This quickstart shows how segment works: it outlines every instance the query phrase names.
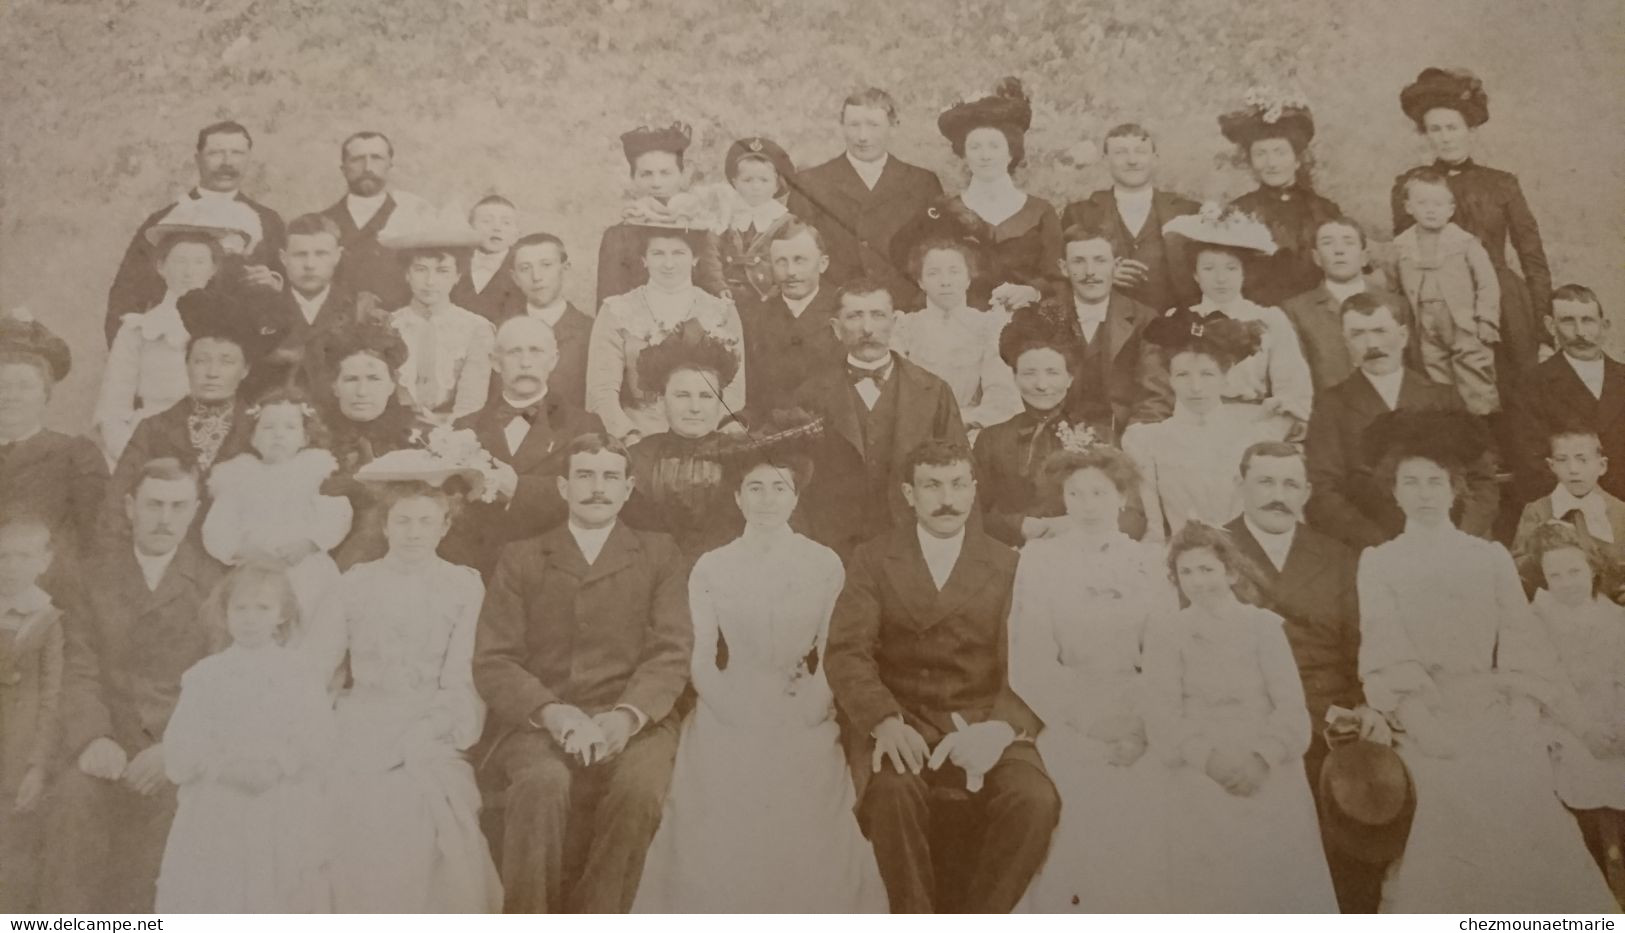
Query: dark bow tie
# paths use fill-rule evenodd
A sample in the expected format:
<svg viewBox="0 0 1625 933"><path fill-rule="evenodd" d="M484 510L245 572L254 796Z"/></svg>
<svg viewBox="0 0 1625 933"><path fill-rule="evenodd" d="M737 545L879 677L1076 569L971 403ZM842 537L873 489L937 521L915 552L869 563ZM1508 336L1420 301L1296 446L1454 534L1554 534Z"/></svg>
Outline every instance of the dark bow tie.
<svg viewBox="0 0 1625 933"><path fill-rule="evenodd" d="M1450 177L1456 176L1473 167L1473 161L1469 158L1457 163L1449 163L1442 160L1436 160L1433 165L1434 169L1443 173Z"/></svg>
<svg viewBox="0 0 1625 933"><path fill-rule="evenodd" d="M524 419L528 424L533 424L542 411L543 403L538 402L522 408L517 408L503 400L497 410L497 419L500 424L507 424L515 418Z"/></svg>
<svg viewBox="0 0 1625 933"><path fill-rule="evenodd" d="M893 364L888 360L885 364L875 369L867 369L859 367L848 362L847 370L850 381L854 386L866 379L872 380L877 387L883 386L889 377Z"/></svg>

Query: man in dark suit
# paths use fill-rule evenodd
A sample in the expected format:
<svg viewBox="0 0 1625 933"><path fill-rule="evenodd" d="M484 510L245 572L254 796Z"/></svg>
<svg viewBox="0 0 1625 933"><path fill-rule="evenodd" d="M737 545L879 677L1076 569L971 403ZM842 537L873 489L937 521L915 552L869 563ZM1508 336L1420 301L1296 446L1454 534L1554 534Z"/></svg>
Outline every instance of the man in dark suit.
<svg viewBox="0 0 1625 933"><path fill-rule="evenodd" d="M887 283L899 301L910 307L918 306L920 291L909 275L890 261L893 235L944 193L936 174L893 157L888 153L892 132L898 121L896 104L888 93L874 87L849 95L842 105L841 120L847 151L831 160L801 172L789 180L789 212L819 228L828 247L830 260L829 279L841 286L860 277L875 278Z"/></svg>
<svg viewBox="0 0 1625 933"><path fill-rule="evenodd" d="M1516 465L1519 499L1527 504L1553 491L1557 482L1545 460L1549 451L1547 439L1557 427L1578 423L1595 429L1610 467L1603 475L1599 485L1614 498L1625 499L1625 365L1603 353L1609 322L1596 294L1587 287L1569 284L1554 290L1548 326L1560 351L1531 370L1520 391L1507 397L1519 458Z"/></svg>
<svg viewBox="0 0 1625 933"><path fill-rule="evenodd" d="M181 677L189 667L220 648L219 621L200 611L224 570L186 533L199 509L199 474L174 459L158 459L141 465L138 480L122 505L133 536L107 548L97 566L98 576L65 615L66 644L61 703L63 748L75 762L58 776L45 856L43 903L78 912L151 913L156 879L176 804L176 788L166 777L162 737L180 694Z"/></svg>
<svg viewBox="0 0 1625 933"><path fill-rule="evenodd" d="M354 315L355 297L341 286L335 286L334 279L341 254L339 230L330 218L315 213L303 215L288 223L285 245L279 256L285 271L286 287L266 304L261 315L259 339L269 352L255 363L238 392L244 399L253 400L272 388L293 385L319 399L331 390L330 385L315 383L309 377L321 367L308 364L306 349L316 335L348 323Z"/></svg>
<svg viewBox="0 0 1625 933"><path fill-rule="evenodd" d="M1176 217L1197 212L1200 204L1179 194L1155 189L1153 177L1157 159L1156 144L1147 130L1132 122L1114 127L1105 136L1104 151L1114 186L1094 192L1089 198L1067 205L1061 217L1063 229L1074 225L1102 230L1111 240L1118 263L1114 271L1114 280L1120 292L1160 314L1176 306L1188 306L1200 300L1182 240L1162 237L1163 225Z"/></svg>
<svg viewBox="0 0 1625 933"><path fill-rule="evenodd" d="M500 463L495 502L470 502L462 509L440 550L444 558L476 568L489 578L501 548L509 543L538 534L564 521L569 510L557 491L556 478L561 472L558 456L570 441L583 434L603 431L599 418L550 392L549 377L558 357L553 330L536 317L518 316L506 319L497 331L493 365L500 383L482 411L457 420L455 427L474 431L482 447Z"/></svg>
<svg viewBox="0 0 1625 933"><path fill-rule="evenodd" d="M1245 452L1239 467L1244 513L1226 526L1239 548L1263 574L1264 595L1269 607L1285 619L1285 630L1302 680L1312 732L1304 764L1311 790L1319 802L1319 774L1328 749L1323 733L1328 709L1336 706L1356 713L1363 736L1382 739L1389 730L1382 716L1364 705L1358 667L1360 635L1356 583L1356 555L1349 548L1301 523L1302 512L1311 492L1303 455L1291 444L1268 442L1254 445ZM1326 855L1342 912L1375 913L1380 899L1383 866L1359 862L1328 843Z"/></svg>
<svg viewBox="0 0 1625 933"><path fill-rule="evenodd" d="M1324 274L1321 285L1286 300L1281 307L1296 330L1310 369L1315 393L1322 393L1347 379L1355 368L1343 336L1341 316L1342 301L1355 294L1368 293L1376 295L1384 304L1409 310L1409 304L1403 296L1385 288L1382 283L1364 274L1367 263L1365 234L1358 224L1346 217L1324 221L1317 230L1313 259ZM1407 363L1414 367L1420 364L1414 345L1407 348Z"/></svg>
<svg viewBox="0 0 1625 933"><path fill-rule="evenodd" d="M827 657L828 680L842 714L863 832L872 841L893 912L1009 912L1044 860L1061 805L1032 741L1041 724L1008 685L1006 621L1011 602L1017 554L967 523L974 509L975 487L970 450L960 441L928 441L911 452L898 479L914 520L857 549L832 616ZM931 834L934 813L954 799L970 808L972 827L957 813L963 847L948 852L949 840ZM959 877L953 881L937 876L936 865Z"/></svg>
<svg viewBox="0 0 1625 933"><path fill-rule="evenodd" d="M825 282L824 275L830 264L822 234L814 227L795 219L782 226L768 246L777 292L771 299L753 306L741 318L745 344L746 382L750 389L746 413L756 422L775 410L792 406L795 392L810 375L839 361L844 350L831 324L836 314L838 289Z"/></svg>
<svg viewBox="0 0 1625 933"><path fill-rule="evenodd" d="M223 121L204 127L197 136L195 159L200 184L186 195L193 200L218 197L238 200L251 207L260 219L261 235L243 270L249 284L281 289L277 258L283 239L283 221L275 211L243 195L238 188L248 169L252 148L252 137L245 127L235 121ZM165 285L157 272L155 247L146 239L146 231L176 207L173 203L147 217L132 237L109 291L105 322L106 337L110 345L124 314L145 312L165 297Z"/></svg>
<svg viewBox="0 0 1625 933"><path fill-rule="evenodd" d="M1413 410L1462 409L1464 404L1453 388L1434 383L1403 365L1411 318L1407 308L1392 306L1374 294L1362 293L1348 298L1342 305L1342 325L1350 356L1359 367L1348 379L1317 396L1306 444L1312 492L1307 511L1311 525L1357 549L1384 543L1404 530L1404 518L1389 490L1378 480L1376 461L1367 453L1364 433L1380 414L1397 409ZM1466 494L1458 498L1458 527L1471 534L1490 538L1496 517L1499 497L1492 454L1469 470Z"/></svg>
<svg viewBox="0 0 1625 933"><path fill-rule="evenodd" d="M509 912L626 912L632 903L662 808L675 758L680 715L672 710L687 684L693 635L689 611L686 563L668 535L633 530L616 519L631 489L628 452L621 444L599 433L573 439L563 454L567 474L556 481L559 494L568 502L569 520L550 532L505 547L480 615L473 668L474 683L489 709L491 741L481 763L507 787L500 864Z"/></svg>
<svg viewBox="0 0 1625 933"><path fill-rule="evenodd" d="M593 320L564 298L566 275L570 265L565 245L558 237L548 233L532 233L520 238L511 249L510 274L513 285L503 317L526 315L546 323L552 330L559 357L548 379L548 394L577 407L584 407L586 361Z"/></svg>
<svg viewBox="0 0 1625 933"><path fill-rule="evenodd" d="M1033 315L1060 315L1063 320L1043 322L1042 326L1060 329L1070 335L1078 362L1066 405L1069 420L1087 423L1103 438L1115 442L1126 428L1133 413L1154 408L1171 413L1173 400L1164 367L1140 365L1145 351L1141 337L1146 324L1157 317L1157 312L1114 287L1114 269L1119 266L1112 237L1103 228L1075 224L1062 230L1064 255L1059 267L1072 286L1055 306L1035 305L1016 311L1012 322L1022 321Z"/></svg>
<svg viewBox="0 0 1625 933"><path fill-rule="evenodd" d="M513 276L513 247L518 234L518 211L511 201L494 193L479 200L469 212L469 225L480 234L480 239L450 297L453 304L481 315L496 324L509 314L514 304L524 299Z"/></svg>
<svg viewBox="0 0 1625 933"><path fill-rule="evenodd" d="M380 246L377 237L397 207L397 200L389 188L389 175L392 167L393 149L391 141L380 132L362 131L349 136L341 146L341 169L349 191L343 199L321 212L335 223L340 230L343 255L337 276L340 283L350 292L375 294L386 311L405 307L412 296L393 250Z"/></svg>
<svg viewBox="0 0 1625 933"><path fill-rule="evenodd" d="M938 439L965 442L965 430L951 389L940 379L890 350L896 315L890 290L877 280L859 280L841 289L833 327L846 351L846 363L827 366L807 379L795 393L795 406L825 419L826 428L813 452L814 472L801 501L810 536L846 558L859 543L911 522L913 513L901 491L902 468L910 453L923 441Z"/></svg>

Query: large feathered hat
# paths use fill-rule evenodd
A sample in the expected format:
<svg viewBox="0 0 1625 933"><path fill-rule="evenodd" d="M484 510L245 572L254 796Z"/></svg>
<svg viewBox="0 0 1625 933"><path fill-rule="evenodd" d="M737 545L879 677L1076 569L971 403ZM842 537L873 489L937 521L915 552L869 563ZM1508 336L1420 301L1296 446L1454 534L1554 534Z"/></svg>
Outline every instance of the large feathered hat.
<svg viewBox="0 0 1625 933"><path fill-rule="evenodd" d="M1429 67L1420 72L1416 79L1401 91L1399 97L1401 109L1420 128L1428 111L1437 108L1446 108L1459 111L1470 128L1480 126L1489 120L1488 99L1481 80L1467 69L1448 69Z"/></svg>
<svg viewBox="0 0 1625 933"><path fill-rule="evenodd" d="M688 148L692 140L692 131L687 123L676 121L664 126L643 125L621 134L620 139L625 157L629 165L634 165L639 156L652 151L666 151L681 156Z"/></svg>
<svg viewBox="0 0 1625 933"><path fill-rule="evenodd" d="M22 355L36 358L46 366L49 371L52 382L59 382L69 373L71 366L71 354L67 343L42 324L33 319L32 315L24 309L19 308L0 316L0 353Z"/></svg>
<svg viewBox="0 0 1625 933"><path fill-rule="evenodd" d="M812 450L823 433L824 421L801 408L772 410L745 434L726 434L719 437L720 455L727 476L734 482L741 482L746 473L763 463L784 463L791 467L798 491L802 490L811 473Z"/></svg>
<svg viewBox="0 0 1625 933"><path fill-rule="evenodd" d="M739 361L727 343L707 330L697 320L689 319L663 340L642 350L636 362L639 385L655 395L662 393L671 375L679 369L693 369L716 374L718 394L732 382L738 373Z"/></svg>
<svg viewBox="0 0 1625 933"><path fill-rule="evenodd" d="M206 197L184 197L167 213L143 234L150 245L159 246L167 237L184 234L196 234L220 240L235 233L245 239L244 253L250 252L263 236L262 225L258 214L247 204L234 198Z"/></svg>
<svg viewBox="0 0 1625 933"><path fill-rule="evenodd" d="M1019 79L1006 76L997 83L993 94L969 101L961 101L948 108L938 118L939 131L960 151L970 130L980 127L993 127L1024 133L1030 128L1032 113L1031 103Z"/></svg>
<svg viewBox="0 0 1625 933"><path fill-rule="evenodd" d="M1148 323L1143 333L1143 339L1160 350L1166 359L1182 352L1201 352L1211 356L1227 369L1257 352L1262 344L1264 325L1257 321L1238 321L1222 314L1207 317L1187 309L1180 309L1168 313Z"/></svg>
<svg viewBox="0 0 1625 933"><path fill-rule="evenodd" d="M1455 473L1460 473L1480 460L1490 448L1490 440L1483 420L1462 410L1425 409L1417 410L1400 409L1380 414L1366 429L1362 440L1372 462L1418 458L1431 461Z"/></svg>
<svg viewBox="0 0 1625 933"><path fill-rule="evenodd" d="M1298 152L1302 152L1313 138L1315 131L1311 108L1301 96L1266 87L1253 87L1248 91L1241 108L1222 115L1218 119L1219 126L1226 139L1245 150L1253 143L1262 139L1287 138Z"/></svg>

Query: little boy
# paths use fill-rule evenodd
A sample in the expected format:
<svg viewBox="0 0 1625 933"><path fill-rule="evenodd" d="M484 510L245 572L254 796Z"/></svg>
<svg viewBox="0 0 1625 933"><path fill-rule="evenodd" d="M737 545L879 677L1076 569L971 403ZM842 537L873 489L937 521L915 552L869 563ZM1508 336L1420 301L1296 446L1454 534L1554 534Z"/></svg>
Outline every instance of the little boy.
<svg viewBox="0 0 1625 933"><path fill-rule="evenodd" d="M37 875L43 837L40 814L48 780L60 740L58 712L63 670L64 639L59 612L37 583L52 560L50 533L43 523L29 519L12 519L0 525L0 915L37 911L35 900Z"/></svg>
<svg viewBox="0 0 1625 933"><path fill-rule="evenodd" d="M1500 341L1500 290L1496 272L1487 251L1477 238L1452 222L1455 203L1445 175L1432 169L1420 169L1405 181L1406 210L1416 223L1395 238L1400 280L1418 321L1423 362L1428 377L1436 383L1455 386L1469 412L1484 416L1500 409L1492 346Z"/></svg>
<svg viewBox="0 0 1625 933"><path fill-rule="evenodd" d="M498 324L506 314L508 305L517 289L512 280L510 254L518 235L518 211L512 202L499 195L489 195L475 204L468 216L469 224L479 234L480 240L469 257L468 265L451 294L451 302Z"/></svg>
<svg viewBox="0 0 1625 933"><path fill-rule="evenodd" d="M1601 442L1595 430L1587 427L1562 427L1550 434L1548 465L1559 481L1552 493L1531 503L1524 508L1514 539L1513 552L1530 592L1534 591L1531 581L1539 581L1539 569L1529 562L1529 542L1541 524L1556 519L1574 524L1584 537L1594 543L1616 571L1625 566L1625 504L1600 488L1597 483L1608 467L1608 458L1603 455Z"/></svg>
<svg viewBox="0 0 1625 933"><path fill-rule="evenodd" d="M390 321L408 347L408 358L398 374L402 397L423 419L445 425L460 417L479 411L485 406L491 381L495 331L490 321L451 302L451 291L459 280L459 248L430 246L403 250L407 281L413 297L409 305L394 312Z"/></svg>

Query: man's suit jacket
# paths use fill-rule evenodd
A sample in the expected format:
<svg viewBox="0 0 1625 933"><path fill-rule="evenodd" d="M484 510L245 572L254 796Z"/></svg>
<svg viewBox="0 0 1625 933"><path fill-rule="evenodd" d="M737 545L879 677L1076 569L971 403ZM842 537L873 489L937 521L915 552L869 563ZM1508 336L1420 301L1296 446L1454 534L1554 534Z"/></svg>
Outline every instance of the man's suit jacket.
<svg viewBox="0 0 1625 933"><path fill-rule="evenodd" d="M1609 467L1599 484L1616 498L1625 499L1625 364L1605 355L1602 397L1593 396L1560 351L1535 367L1524 380L1522 390L1506 400L1516 431L1520 461L1516 464L1519 492L1523 501L1530 502L1551 492L1557 483L1545 461L1549 453L1548 433L1560 426L1578 424L1598 431L1605 456L1609 457Z"/></svg>
<svg viewBox="0 0 1625 933"><path fill-rule="evenodd" d="M97 563L97 581L86 587L65 616L66 647L62 697L63 749L74 758L97 737L110 737L132 755L160 741L179 696L181 675L196 662L222 648L221 622L203 609L206 600L223 575L224 568L207 555L196 541L183 540L154 592L148 589L129 542L107 548Z"/></svg>
<svg viewBox="0 0 1625 933"><path fill-rule="evenodd" d="M105 320L106 337L110 346L124 314L145 312L164 298L166 287L156 268L156 248L148 242L145 235L148 229L163 219L176 205L171 204L145 218L131 239L109 292ZM284 224L278 213L238 192L234 198L253 209L259 218L262 229L262 237L248 257L248 263L265 265L277 271L281 270L279 253L284 244ZM194 201L202 197L194 187L186 196Z"/></svg>
<svg viewBox="0 0 1625 933"><path fill-rule="evenodd" d="M1372 422L1389 409L1363 372L1356 370L1349 378L1318 396L1309 427L1306 449L1312 494L1306 511L1311 525L1357 549L1384 543L1404 530L1404 518L1389 489L1382 488L1376 473L1376 459L1365 451L1364 434ZM1458 525L1465 532L1489 539L1499 503L1493 454L1488 454L1468 472L1466 495L1457 503ZM1460 410L1464 405L1453 387L1436 384L1414 371L1404 370L1398 401L1400 410Z"/></svg>
<svg viewBox="0 0 1625 933"><path fill-rule="evenodd" d="M1104 230L1112 242L1115 256L1145 262L1150 269L1145 284L1124 291L1125 295L1160 314L1176 306L1185 307L1200 301L1200 293L1190 272L1191 267L1185 240L1179 237L1163 237L1162 226L1174 218L1198 212L1200 203L1172 192L1153 190L1151 209L1138 235L1131 233L1123 222L1112 188L1094 191L1088 198L1068 204L1061 216L1062 230L1075 225Z"/></svg>
<svg viewBox="0 0 1625 933"><path fill-rule="evenodd" d="M1288 299L1280 306L1296 331L1311 372L1314 390L1317 395L1346 380L1356 368L1348 353L1342 330L1340 303L1323 284ZM1366 292L1399 309L1409 310L1410 305L1403 295L1388 290L1375 280L1367 279ZM1407 364L1419 368L1421 361L1416 351L1415 330L1413 326L1413 342L1406 352Z"/></svg>
<svg viewBox="0 0 1625 933"><path fill-rule="evenodd" d="M879 436L865 438L864 421L870 414L855 393L844 363L825 367L807 380L795 393L795 406L825 419L824 431L813 453L814 471L801 499L809 536L846 557L857 544L897 526L913 526L914 516L901 491L901 467L911 451L925 441L935 439L965 440L965 430L952 391L941 379L893 353L893 370L874 409L893 412L888 428Z"/></svg>
<svg viewBox="0 0 1625 933"><path fill-rule="evenodd" d="M465 269L451 292L450 300L453 304L481 315L495 324L500 323L512 310L517 302L519 309L523 309L524 296L512 278L513 252L511 248L483 290L476 290L471 271Z"/></svg>
<svg viewBox="0 0 1625 933"><path fill-rule="evenodd" d="M594 319L568 302L566 308L552 329L558 348L558 360L548 380L548 397L561 399L578 408L585 407L585 385L588 348ZM511 299L501 320L528 313L523 294L517 294L517 298ZM501 390L498 376L493 372L491 397L495 397Z"/></svg>
<svg viewBox="0 0 1625 933"><path fill-rule="evenodd" d="M1352 710L1364 702L1357 668L1360 636L1356 581L1357 557L1348 547L1300 522L1282 568L1277 570L1240 516L1226 526L1241 551L1263 572L1267 606L1285 619L1285 630L1302 679L1312 729L1311 756L1319 758L1327 751L1322 734L1326 710L1334 704Z"/></svg>
<svg viewBox="0 0 1625 933"><path fill-rule="evenodd" d="M623 704L633 706L656 723L669 715L688 682L693 637L687 582L689 567L668 535L634 530L617 521L596 560L589 565L566 524L504 548L486 595L477 631L473 670L476 688L488 706L498 735L529 727L526 722L548 703L563 702L595 715Z"/></svg>
<svg viewBox="0 0 1625 933"><path fill-rule="evenodd" d="M336 284L330 287L313 321L307 320L289 286L267 303L261 314L260 331L261 344L269 353L253 361L249 375L239 389L239 397L253 401L268 390L291 384L316 398L325 399L331 396L333 376L326 370L326 361L306 352L316 334L331 331L353 319L355 296ZM298 363L282 362L271 358L269 354L280 352L299 353Z"/></svg>
<svg viewBox="0 0 1625 933"><path fill-rule="evenodd" d="M916 523L899 524L890 534L859 546L848 564L847 579L832 614L826 659L827 678L851 736L849 746L872 749L869 737L882 720L899 715L932 746L955 728L950 715L958 712L970 724L994 719L1009 723L1019 735L1037 736L1041 722L1009 687L1007 623L1018 553L974 528L967 527L960 555L941 591L937 589L921 551ZM868 772L868 754L853 755L854 770Z"/></svg>
<svg viewBox="0 0 1625 933"><path fill-rule="evenodd" d="M1152 410L1172 412L1173 398L1165 367L1143 365L1144 356L1150 351L1143 341L1144 327L1158 316L1158 312L1123 293L1113 291L1107 306L1106 319L1096 333L1097 340L1104 334L1106 365L1097 372L1099 381L1087 383L1082 378L1075 380L1065 404L1071 417L1079 417L1086 408L1099 408L1102 402L1109 404L1111 414L1110 441L1119 438L1135 412ZM1086 351L1081 324L1077 320L1073 295L1069 290L1061 301L1066 311L1069 330L1080 358ZM1039 312L1035 305L1016 311L1011 322Z"/></svg>
<svg viewBox="0 0 1625 933"><path fill-rule="evenodd" d="M377 296L383 309L392 310L404 307L410 300L411 294L395 252L380 245L377 237L398 205L394 195L388 194L382 205L364 226L358 228L349 210L346 198L341 197L337 203L322 211L322 215L332 220L340 230L343 253L334 281L353 293L369 292Z"/></svg>
<svg viewBox="0 0 1625 933"><path fill-rule="evenodd" d="M838 309L837 288L825 282L799 317L792 315L781 294L741 310L741 322L744 333L748 414L758 420L774 410L791 407L796 391L809 376L827 366L838 364L844 356L844 350L831 325Z"/></svg>
<svg viewBox="0 0 1625 933"><path fill-rule="evenodd" d="M892 286L898 309L914 307L918 289L906 270L895 267L890 258L892 239L899 230L944 193L936 174L890 155L873 190L867 186L844 154L794 175L789 181L788 210L817 228L823 236L830 258L826 287L844 284L862 276L876 277Z"/></svg>
<svg viewBox="0 0 1625 933"><path fill-rule="evenodd" d="M509 449L505 423L499 414L505 405L498 390L482 411L457 420L455 428L472 430L483 448L498 460L513 467L518 477L515 493L509 501L497 503L467 502L440 550L444 558L473 567L488 576L493 571L502 546L535 535L562 523L568 516L568 506L558 493L556 480L562 473L561 452L580 434L603 431L601 420L578 406L548 393L542 404L542 409L516 451Z"/></svg>

